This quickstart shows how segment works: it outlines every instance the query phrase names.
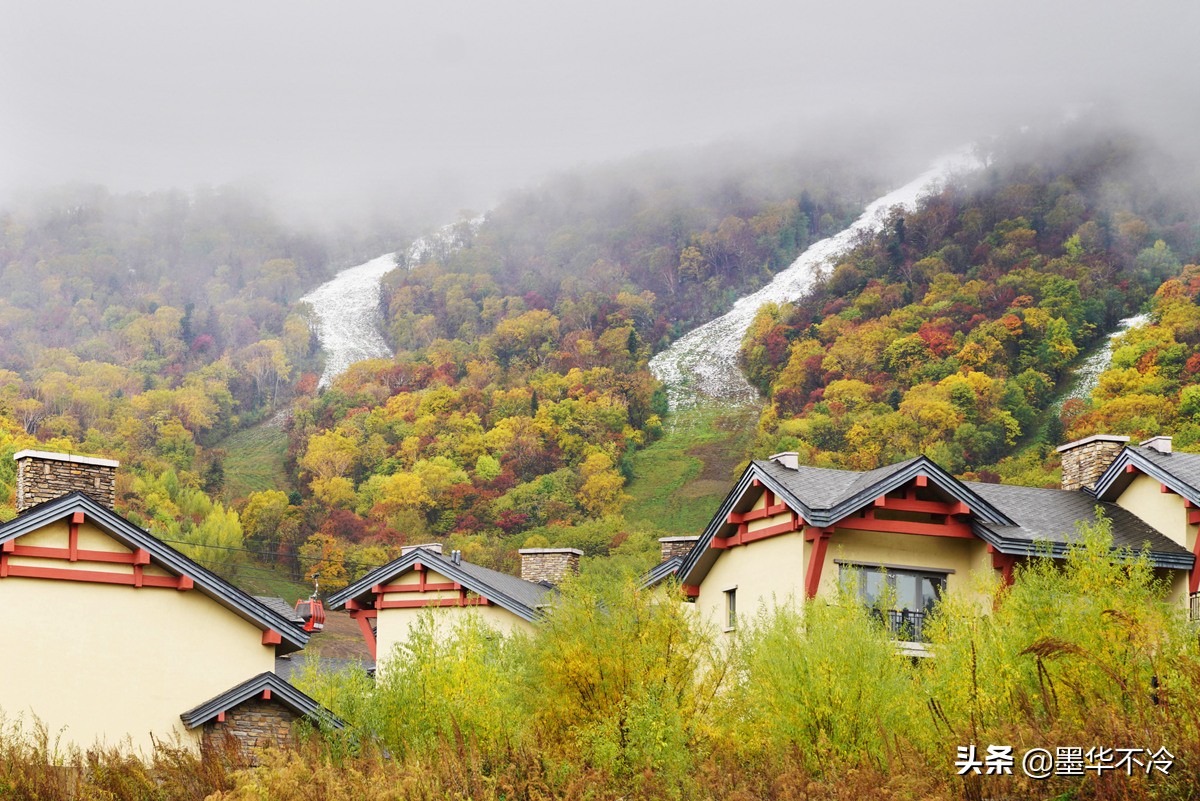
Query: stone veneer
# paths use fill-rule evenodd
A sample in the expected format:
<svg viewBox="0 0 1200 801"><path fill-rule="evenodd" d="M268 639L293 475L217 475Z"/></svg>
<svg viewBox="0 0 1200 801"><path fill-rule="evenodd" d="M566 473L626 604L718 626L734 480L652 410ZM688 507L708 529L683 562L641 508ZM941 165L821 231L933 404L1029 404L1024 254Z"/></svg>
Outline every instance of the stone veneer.
<svg viewBox="0 0 1200 801"><path fill-rule="evenodd" d="M545 581L555 585L561 584L568 574L578 573L582 551L574 548L532 548L518 550L521 557L521 579L535 583Z"/></svg>
<svg viewBox="0 0 1200 801"><path fill-rule="evenodd" d="M86 456L28 450L23 450L14 455L17 465L17 491L16 510L21 512L36 505L62 496L74 491L81 491L111 510L115 503L115 476L119 461Z"/></svg>
<svg viewBox="0 0 1200 801"><path fill-rule="evenodd" d="M677 536L659 538L661 549L661 562L665 562L675 557L685 557L692 549L699 538L698 536Z"/></svg>
<svg viewBox="0 0 1200 801"><path fill-rule="evenodd" d="M1129 437L1100 434L1078 440L1058 447L1062 462L1062 480L1061 485L1063 490L1075 490L1083 488L1093 488L1097 480L1111 464L1128 441Z"/></svg>
<svg viewBox="0 0 1200 801"><path fill-rule="evenodd" d="M254 766L258 763L258 751L268 747L283 747L293 742L292 725L298 716L289 709L280 704L256 698L245 702L225 712L225 720L221 722L214 720L203 725L202 747L220 749L222 737L231 737L236 741L241 751Z"/></svg>

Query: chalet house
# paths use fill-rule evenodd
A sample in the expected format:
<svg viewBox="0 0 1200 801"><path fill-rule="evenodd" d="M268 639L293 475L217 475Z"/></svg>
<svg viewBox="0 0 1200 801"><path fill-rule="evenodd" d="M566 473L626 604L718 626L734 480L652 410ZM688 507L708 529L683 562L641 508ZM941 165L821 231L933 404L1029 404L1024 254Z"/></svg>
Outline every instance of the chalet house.
<svg viewBox="0 0 1200 801"><path fill-rule="evenodd" d="M874 607L886 601L885 620L901 640L920 641L925 617L942 593L966 594L988 604L985 576L1011 583L1015 563L1049 551L1054 556L1065 555L1079 521L1094 521L1098 510L1112 522L1115 545L1147 551L1154 567L1172 585L1174 597L1182 604L1200 590L1200 570L1195 569L1200 519L1200 455L1171 453L1170 437L1158 437L1131 448L1127 438L1098 435L1062 446L1063 490L959 481L924 456L864 473L802 466L794 452L752 462L691 550L673 566L666 559L650 581L676 574L702 619L729 633L737 627L739 614L836 594L840 583L850 580L863 601Z"/></svg>
<svg viewBox="0 0 1200 801"><path fill-rule="evenodd" d="M285 740L290 723L298 717L320 718L335 726L342 725L314 701L272 674L276 656L302 649L310 636L280 611L238 589L113 511L117 462L100 458L26 450L18 453L17 517L0 526L0 637L6 646L0 654L0 709L6 722L39 720L64 743L87 747L98 741L149 749L153 737L170 739L175 734L195 744L228 733L249 747Z"/></svg>
<svg viewBox="0 0 1200 801"><path fill-rule="evenodd" d="M555 588L568 574L577 572L582 551L569 548L521 549L522 574L519 578L464 561L457 551L445 557L439 544L406 547L399 558L373 571L329 598L330 609L347 608L359 624L365 640L381 669L386 670L386 660L395 647L408 639L410 628L424 609L444 609L437 619L439 625L453 626L464 614L476 614L487 624L504 634L517 630L531 630L543 607L554 600Z"/></svg>

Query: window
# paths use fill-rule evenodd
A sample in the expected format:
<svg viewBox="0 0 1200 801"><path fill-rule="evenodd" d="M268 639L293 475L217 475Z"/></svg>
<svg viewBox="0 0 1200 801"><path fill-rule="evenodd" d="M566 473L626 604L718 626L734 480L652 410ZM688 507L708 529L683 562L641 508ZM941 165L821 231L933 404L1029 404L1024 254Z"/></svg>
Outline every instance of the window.
<svg viewBox="0 0 1200 801"><path fill-rule="evenodd" d="M842 564L840 576L843 584L853 586L863 603L875 610L892 633L905 640L919 641L924 639L923 632L925 620L945 591L946 573L872 565Z"/></svg>
<svg viewBox="0 0 1200 801"><path fill-rule="evenodd" d="M736 587L724 590L726 611L726 619L725 630L730 631L736 629Z"/></svg>

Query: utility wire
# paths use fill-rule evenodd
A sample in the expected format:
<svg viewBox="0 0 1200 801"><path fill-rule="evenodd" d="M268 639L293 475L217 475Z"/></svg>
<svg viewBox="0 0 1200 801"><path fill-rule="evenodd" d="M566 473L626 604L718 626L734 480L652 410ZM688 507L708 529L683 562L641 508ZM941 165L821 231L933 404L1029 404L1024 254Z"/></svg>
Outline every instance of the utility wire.
<svg viewBox="0 0 1200 801"><path fill-rule="evenodd" d="M225 546L165 539L159 538L162 542L172 544L240 552L268 558L279 559L279 554L272 552L268 552L230 546ZM294 558L298 560L304 560L316 562L327 561L340 561L342 565L353 564L358 567L366 567L372 569L383 566L379 564L365 563L353 561L346 556L339 560L328 560L324 557L306 556L296 553Z"/></svg>

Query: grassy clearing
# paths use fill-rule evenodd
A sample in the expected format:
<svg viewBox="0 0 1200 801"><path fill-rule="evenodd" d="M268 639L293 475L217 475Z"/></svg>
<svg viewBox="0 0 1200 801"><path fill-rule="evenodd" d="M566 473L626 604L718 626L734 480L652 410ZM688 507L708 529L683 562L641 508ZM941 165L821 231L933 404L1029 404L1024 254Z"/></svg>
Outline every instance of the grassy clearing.
<svg viewBox="0 0 1200 801"><path fill-rule="evenodd" d="M666 436L633 456L634 478L625 489L632 498L625 511L627 520L649 523L661 529L683 535L701 532L735 479L738 466L748 457L759 413L756 407L707 406L676 412L668 419Z"/></svg>
<svg viewBox="0 0 1200 801"><path fill-rule="evenodd" d="M291 603L300 598L308 597L312 590L311 583L296 581L288 577L284 568L278 568L279 574L272 573L277 568L264 564L257 564L244 570L239 570L232 580L238 587L251 594L256 595L281 597Z"/></svg>
<svg viewBox="0 0 1200 801"><path fill-rule="evenodd" d="M227 455L224 462L225 475L224 498L227 502L233 502L244 498L252 492L273 489L287 491L290 487L284 466L288 443L281 418L272 417L262 423L234 434L219 443L217 447L225 450Z"/></svg>

